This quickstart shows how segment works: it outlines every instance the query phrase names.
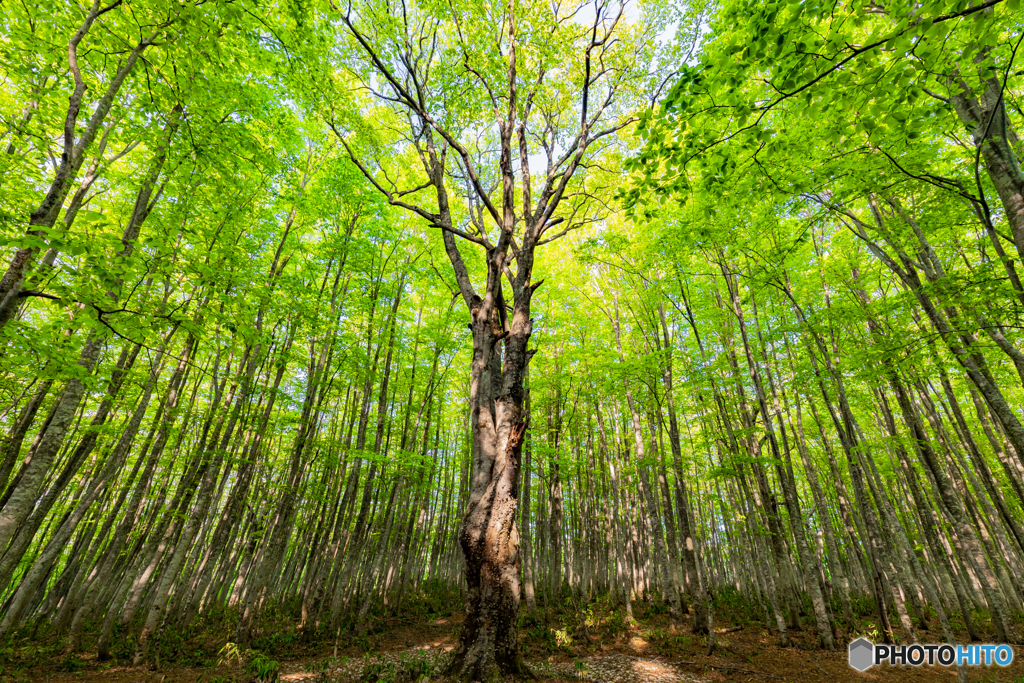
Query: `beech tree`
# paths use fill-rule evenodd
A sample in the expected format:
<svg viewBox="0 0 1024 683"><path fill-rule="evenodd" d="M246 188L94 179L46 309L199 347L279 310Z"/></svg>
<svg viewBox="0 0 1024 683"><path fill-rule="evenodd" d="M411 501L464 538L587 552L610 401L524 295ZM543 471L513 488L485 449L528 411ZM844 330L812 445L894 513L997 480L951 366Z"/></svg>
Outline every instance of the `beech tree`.
<svg viewBox="0 0 1024 683"><path fill-rule="evenodd" d="M423 175L397 171L381 160L373 162L356 150L336 123L334 128L352 159L390 204L410 211L440 231L457 290L470 315L473 348L469 402L473 447L467 506L458 533L465 560L468 616L449 672L466 681L491 680L494 676L527 673L517 648L520 598L520 534L517 524L522 448L527 425L523 410L525 371L535 350L527 348L534 327L530 302L544 279L535 279L535 250L586 223L590 217L586 181L576 175L634 119L629 110L650 75L639 68L651 50L642 36L652 28L644 23L626 27L624 4L602 2L569 6L510 2L439 7L403 3L399 17L391 19L391 6L368 3L346 10L342 19L369 65L355 69L375 97L409 123L398 140L416 153ZM474 285L477 256L467 263L463 248L483 249L482 271ZM583 9L592 12L590 21L575 20ZM572 104L566 107L565 91L573 92ZM531 171L540 158L543 170Z"/></svg>

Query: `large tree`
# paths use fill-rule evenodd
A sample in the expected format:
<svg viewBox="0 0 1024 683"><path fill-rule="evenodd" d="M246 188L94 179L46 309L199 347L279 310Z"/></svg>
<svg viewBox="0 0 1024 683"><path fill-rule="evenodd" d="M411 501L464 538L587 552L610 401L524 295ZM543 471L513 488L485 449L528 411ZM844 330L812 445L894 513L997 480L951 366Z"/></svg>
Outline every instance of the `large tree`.
<svg viewBox="0 0 1024 683"><path fill-rule="evenodd" d="M529 416L524 414L524 375L533 350L527 349L533 327L531 299L542 281L534 279L535 250L592 219L591 196L584 168L634 120L628 110L654 72L647 52L652 29L645 18L627 21L625 5L611 2L557 4L511 1L490 3L402 4L394 19L391 4L370 2L343 14L343 20L357 46L356 74L393 118L405 121L398 143L376 153L357 150L338 122L331 122L354 162L391 204L412 211L440 231L458 291L470 314L473 348L469 402L473 443L469 498L459 530L468 596L468 616L448 675L475 681L528 673L516 648L520 594L519 532L516 524L521 450ZM422 166L422 177L401 168L393 150L414 151ZM468 244L483 251L481 264L478 252L465 257L461 245ZM541 159L545 166L539 174L530 170Z"/></svg>

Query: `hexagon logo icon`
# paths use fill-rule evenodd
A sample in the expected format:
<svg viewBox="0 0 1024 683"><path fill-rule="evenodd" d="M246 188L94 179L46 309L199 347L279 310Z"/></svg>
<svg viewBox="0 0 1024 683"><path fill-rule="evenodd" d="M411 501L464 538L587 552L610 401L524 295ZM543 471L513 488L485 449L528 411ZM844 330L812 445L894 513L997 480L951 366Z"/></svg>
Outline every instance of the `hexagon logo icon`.
<svg viewBox="0 0 1024 683"><path fill-rule="evenodd" d="M865 671L873 665L874 655L874 644L866 639L861 637L849 644L848 660L851 667L861 672Z"/></svg>

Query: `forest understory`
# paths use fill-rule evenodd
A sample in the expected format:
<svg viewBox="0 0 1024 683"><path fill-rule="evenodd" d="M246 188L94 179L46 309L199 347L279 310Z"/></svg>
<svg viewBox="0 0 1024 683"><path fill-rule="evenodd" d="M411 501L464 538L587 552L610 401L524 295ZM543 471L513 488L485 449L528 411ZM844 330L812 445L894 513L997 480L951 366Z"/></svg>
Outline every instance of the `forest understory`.
<svg viewBox="0 0 1024 683"><path fill-rule="evenodd" d="M432 683L445 680L441 673L455 646L466 615L450 607L460 601L456 589L432 589L413 596L400 614L374 614L365 634L302 630L286 611L275 611L248 651L230 647L231 619L204 621L185 633L166 633L165 642L155 643L155 665L131 667L131 644L115 650L113 659L100 663L95 656L68 654L59 640L37 632L35 639L16 640L0 655L1 682L162 683L265 683L270 681L324 683ZM845 648L826 653L816 647L816 635L806 630L792 633L792 646L783 648L740 596L725 594L718 599L714 652L708 656L707 637L692 634L692 614L681 624L672 625L665 602L657 600L633 602L634 618L610 607L607 598L593 600L582 615L569 599L561 608L522 615L519 640L524 656L537 680L553 683L711 683L773 681L800 683L939 682L956 680L956 668L881 665L861 674L849 667ZM1024 662L1018 660L1007 667L981 667L969 677L972 683L1018 683L1024 679ZM869 614L859 614L858 630L850 638L877 635L878 627ZM922 642L941 642L942 631L935 626L917 631ZM966 632L960 631L958 642L971 642ZM867 599L860 606L870 612Z"/></svg>

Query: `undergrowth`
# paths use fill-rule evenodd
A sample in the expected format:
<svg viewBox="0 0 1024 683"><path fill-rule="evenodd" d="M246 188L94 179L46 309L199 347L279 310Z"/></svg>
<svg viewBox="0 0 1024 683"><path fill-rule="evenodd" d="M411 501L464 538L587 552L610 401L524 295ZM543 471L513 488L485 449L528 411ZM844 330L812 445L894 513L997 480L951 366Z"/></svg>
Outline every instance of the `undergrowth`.
<svg viewBox="0 0 1024 683"><path fill-rule="evenodd" d="M238 612L234 609L216 609L201 614L187 628L165 628L152 646L157 667L194 668L220 675L205 678L206 683L274 683L277 679L281 659L313 659L322 662L322 672L346 659L361 658L364 682L371 683L410 683L429 679L438 672L437 658L410 656L398 662L378 655L387 637L404 627L428 626L455 633L464 603L457 587L430 581L405 596L401 605L378 605L369 615L362 634L351 617L343 618L334 626L313 621L301 622L301 602L285 601L265 609L245 649L232 644ZM632 615L608 593L589 600L566 587L556 596L538 595L537 610L529 614L523 605L519 620L520 642L526 658L581 657L613 647L638 646L651 653L668 657L702 652L706 646L705 636L692 634L689 622L674 627L669 622L665 602L657 595L641 596L632 600ZM130 664L142 618L126 627L116 626L110 660L98 663L93 655L99 623L87 624L83 653L66 653L64 637L47 622L29 623L0 644L0 683L28 680L29 674L96 671ZM749 630L767 636L775 632L767 608L727 586L713 596L715 626ZM877 613L868 597L850 596L858 624L849 632L841 630L840 637L878 634ZM992 625L986 612L972 613L976 628L987 633ZM964 633L962 616L951 613L950 620L957 632ZM814 623L809 604L801 616L805 624ZM1015 621L1021 625L1024 614L1016 612ZM841 615L840 605L832 605L833 614ZM935 615L930 613L931 626L937 629ZM720 648L729 640L719 638Z"/></svg>

